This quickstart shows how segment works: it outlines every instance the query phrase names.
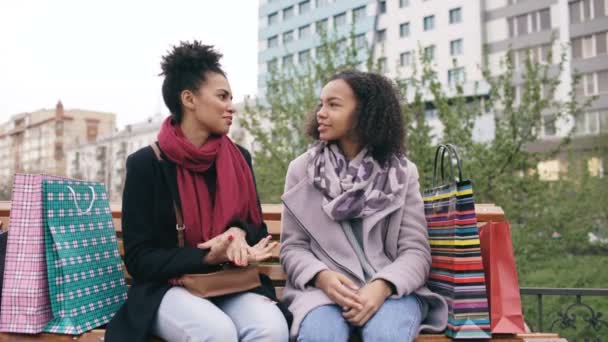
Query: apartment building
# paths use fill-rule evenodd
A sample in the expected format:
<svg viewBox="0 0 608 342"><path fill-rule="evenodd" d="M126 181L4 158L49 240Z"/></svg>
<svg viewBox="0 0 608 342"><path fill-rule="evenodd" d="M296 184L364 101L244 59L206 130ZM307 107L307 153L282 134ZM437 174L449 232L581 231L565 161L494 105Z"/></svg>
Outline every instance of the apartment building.
<svg viewBox="0 0 608 342"><path fill-rule="evenodd" d="M29 113L23 113L12 116L10 120L0 125L0 172L1 182L3 186L11 183L13 175L18 172L37 173L42 173L65 176L67 172L66 150L72 146L87 142L95 141L99 136L113 132L115 128L115 114L77 109L65 109L60 100L54 109L45 109Z"/></svg>

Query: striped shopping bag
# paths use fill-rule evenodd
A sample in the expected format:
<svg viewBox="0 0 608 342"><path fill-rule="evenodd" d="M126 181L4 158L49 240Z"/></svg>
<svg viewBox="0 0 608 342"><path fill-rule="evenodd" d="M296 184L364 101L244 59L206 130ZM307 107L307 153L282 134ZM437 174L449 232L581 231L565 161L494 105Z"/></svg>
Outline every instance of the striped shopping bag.
<svg viewBox="0 0 608 342"><path fill-rule="evenodd" d="M44 238L42 206L42 183L44 179L62 179L58 177L36 174L15 174L13 182L9 229L6 248L0 316L0 331L4 332L36 334L42 332L52 315L49 299L44 244Z"/></svg>
<svg viewBox="0 0 608 342"><path fill-rule="evenodd" d="M464 339L491 338L490 320L488 303L476 216L472 184L470 180L463 180L461 161L455 146L448 144L438 146L435 157L433 180L433 187L424 191L423 195L432 259L432 265L428 282L429 289L443 296L448 304L448 324L445 334L453 338ZM446 177L446 160L449 167L449 177ZM438 172L441 174L441 186L437 182ZM454 162L456 163L457 177L454 172Z"/></svg>
<svg viewBox="0 0 608 342"><path fill-rule="evenodd" d="M122 305L127 296L125 280L109 203L105 187L102 183L65 180L53 181L43 181L43 196L46 256L50 303L52 308L52 318L44 330L53 333L80 334L107 323Z"/></svg>

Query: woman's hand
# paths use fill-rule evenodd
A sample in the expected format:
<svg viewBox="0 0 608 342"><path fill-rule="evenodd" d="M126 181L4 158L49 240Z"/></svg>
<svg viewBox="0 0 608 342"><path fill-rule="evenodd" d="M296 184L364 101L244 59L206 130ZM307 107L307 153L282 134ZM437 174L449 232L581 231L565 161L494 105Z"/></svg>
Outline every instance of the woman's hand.
<svg viewBox="0 0 608 342"><path fill-rule="evenodd" d="M249 262L261 262L266 260L272 257L272 251L279 243L275 241L271 241L272 236L269 235L265 238L260 240L257 244L252 247L249 247Z"/></svg>
<svg viewBox="0 0 608 342"><path fill-rule="evenodd" d="M229 261L227 254L227 250L231 242L228 236L221 235L202 243L197 245L198 248L203 249L209 249L209 251L202 261L207 264L221 264Z"/></svg>
<svg viewBox="0 0 608 342"><path fill-rule="evenodd" d="M352 307L342 315L353 325L361 327L374 315L392 293L391 288L387 282L381 279L378 279L364 286L358 293L362 305L360 308Z"/></svg>
<svg viewBox="0 0 608 342"><path fill-rule="evenodd" d="M226 235L231 242L227 250L227 256L229 261L235 265L244 267L248 265L249 259L249 253L250 247L246 241L246 233L241 229L237 227L231 227L225 232L221 235Z"/></svg>
<svg viewBox="0 0 608 342"><path fill-rule="evenodd" d="M355 308L359 310L363 309L360 296L356 293L359 289L355 283L343 274L329 270L323 270L316 275L315 282L315 287L320 289L333 301L340 306L345 311L349 308Z"/></svg>

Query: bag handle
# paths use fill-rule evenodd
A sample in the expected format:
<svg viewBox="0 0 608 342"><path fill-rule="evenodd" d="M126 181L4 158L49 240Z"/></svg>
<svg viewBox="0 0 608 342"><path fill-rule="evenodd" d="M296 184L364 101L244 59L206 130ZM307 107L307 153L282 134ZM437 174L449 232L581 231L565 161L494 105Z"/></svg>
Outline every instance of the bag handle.
<svg viewBox="0 0 608 342"><path fill-rule="evenodd" d="M463 179L462 174L462 165L461 160L456 147L454 144L439 144L436 150L434 162L433 179L433 187L437 186L438 169L440 169L441 177L441 181L443 185L445 181L445 160L448 159L450 166L450 181L457 182L456 178L454 176L454 172L453 159L456 159L456 163L458 172L458 181L461 181ZM445 158L446 154L448 155L448 158ZM439 159L440 155L441 157L440 161Z"/></svg>
<svg viewBox="0 0 608 342"><path fill-rule="evenodd" d="M185 231L186 227L184 223L181 207L177 203L175 198L176 194L173 194L173 190L172 192L174 209L176 218L176 226L178 242L178 247L184 247L185 243ZM164 161L161 154L161 151L157 143L149 144L153 150L158 161L162 163ZM170 188L170 180L163 165L160 166L167 182Z"/></svg>
<svg viewBox="0 0 608 342"><path fill-rule="evenodd" d="M93 206L96 199L96 195L95 190L93 186L88 186L92 193L92 199L90 204L86 211L83 212L81 208L79 206L76 199L76 193L72 187L68 185L67 187L68 189L71 193L72 194L74 203L78 211L81 215L85 215L89 213L92 209Z"/></svg>

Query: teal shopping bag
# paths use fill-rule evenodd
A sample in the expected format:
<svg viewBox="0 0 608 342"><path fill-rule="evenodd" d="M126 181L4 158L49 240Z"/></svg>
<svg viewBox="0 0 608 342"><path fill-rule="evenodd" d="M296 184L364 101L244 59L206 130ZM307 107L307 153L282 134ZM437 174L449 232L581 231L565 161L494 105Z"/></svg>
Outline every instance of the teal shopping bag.
<svg viewBox="0 0 608 342"><path fill-rule="evenodd" d="M45 234L45 247L49 293L53 317L45 328L45 332L71 334L80 334L107 323L118 310L126 298L126 285L105 185L101 183L64 180L44 180L43 185L43 218Z"/></svg>

